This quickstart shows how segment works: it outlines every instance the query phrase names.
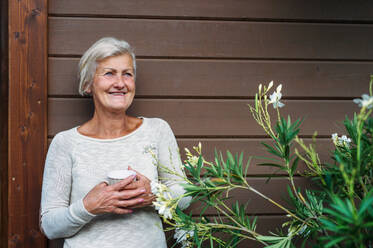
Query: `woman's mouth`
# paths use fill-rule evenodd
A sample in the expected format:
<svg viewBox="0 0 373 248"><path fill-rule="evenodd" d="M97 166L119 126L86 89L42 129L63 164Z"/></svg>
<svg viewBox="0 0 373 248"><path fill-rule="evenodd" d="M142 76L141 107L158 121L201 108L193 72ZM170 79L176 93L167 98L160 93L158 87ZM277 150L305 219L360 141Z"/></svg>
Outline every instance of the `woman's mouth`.
<svg viewBox="0 0 373 248"><path fill-rule="evenodd" d="M125 92L109 92L110 95L117 96L123 96L127 93Z"/></svg>

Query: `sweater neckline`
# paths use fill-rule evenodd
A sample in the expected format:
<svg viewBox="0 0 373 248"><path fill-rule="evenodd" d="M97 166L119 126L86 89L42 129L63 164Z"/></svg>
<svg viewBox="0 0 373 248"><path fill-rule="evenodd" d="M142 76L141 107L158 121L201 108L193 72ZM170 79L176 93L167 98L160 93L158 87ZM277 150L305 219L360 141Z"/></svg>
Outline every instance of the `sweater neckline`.
<svg viewBox="0 0 373 248"><path fill-rule="evenodd" d="M87 136L82 134L77 130L80 126L77 126L73 128L75 134L81 138L88 140L99 142L113 142L129 138L130 137L139 132L144 126L147 122L147 118L140 116L142 117L137 117L140 118L143 120L141 125L140 126L130 133L116 138L111 138L107 139L95 138Z"/></svg>

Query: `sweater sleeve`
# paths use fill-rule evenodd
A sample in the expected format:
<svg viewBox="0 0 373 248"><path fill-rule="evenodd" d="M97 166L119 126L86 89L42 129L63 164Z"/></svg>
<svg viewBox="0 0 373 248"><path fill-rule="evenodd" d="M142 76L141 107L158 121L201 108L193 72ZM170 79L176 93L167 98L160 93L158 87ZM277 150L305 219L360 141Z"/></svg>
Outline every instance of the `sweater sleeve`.
<svg viewBox="0 0 373 248"><path fill-rule="evenodd" d="M161 130L160 131L158 157L160 164L174 171L179 175L183 175L182 166L179 150L176 139L173 133L171 128L168 123L162 120ZM178 197L186 192L180 184L185 182L178 176L167 173L161 169L158 169L159 176L161 183L169 187L174 197ZM183 209L188 207L190 203L191 197L185 197L180 200L179 205L180 208Z"/></svg>
<svg viewBox="0 0 373 248"><path fill-rule="evenodd" d="M63 135L59 134L58 133L52 141L47 154L44 170L41 203L40 218L40 225L43 232L49 239L62 238L69 237L75 234L87 223L95 216L88 212L83 205L83 198L70 204L71 180L72 163L71 147Z"/></svg>

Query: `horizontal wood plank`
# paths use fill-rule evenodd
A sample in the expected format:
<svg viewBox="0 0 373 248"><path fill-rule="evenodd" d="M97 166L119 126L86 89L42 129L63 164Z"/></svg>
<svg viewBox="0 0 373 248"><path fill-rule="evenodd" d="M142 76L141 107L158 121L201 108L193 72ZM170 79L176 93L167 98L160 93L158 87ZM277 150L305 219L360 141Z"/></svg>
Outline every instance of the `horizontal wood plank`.
<svg viewBox="0 0 373 248"><path fill-rule="evenodd" d="M159 117L168 121L177 136L256 136L265 134L249 114L248 103L253 104L253 100L211 100L189 99L135 99L128 113L136 116ZM354 111L358 111L358 106L351 101L341 100L330 101L326 100L288 100L283 102L287 105L281 111L284 117L290 113L293 119L304 117L305 121L302 125L301 135L311 135L317 130L319 135L325 135L329 136L335 132L341 132L341 123L345 118L346 113L351 116ZM48 104L48 126L49 124L48 132L49 136L54 136L57 132L68 129L81 124L88 120L92 116L93 110L93 105L90 99L86 98L80 99L50 98Z"/></svg>
<svg viewBox="0 0 373 248"><path fill-rule="evenodd" d="M237 0L228 2L223 0L204 0L206 1L192 0L187 1L181 0L158 0L154 1L138 0L121 1L113 0L99 1L101 0L51 0L49 3L49 14L72 15L141 16L179 17L184 18L192 17L219 18L235 18L240 19L244 18L273 19L323 20L338 20L365 21L372 20L373 12L373 4L369 1L348 1L330 0L326 1L320 0L310 1L304 0L300 1L286 0L281 1L273 0L264 0L260 1L252 0Z"/></svg>
<svg viewBox="0 0 373 248"><path fill-rule="evenodd" d="M284 97L355 97L367 92L369 77L373 72L373 62L315 62L283 61L249 61L229 60L225 61L215 60L193 60L137 59L137 87L136 92L137 96L196 96L219 97L245 97L254 96L260 83L266 84L272 80L283 85ZM48 66L49 79L48 94L55 96L61 95L66 96L78 96L77 70L79 58L55 58L51 57Z"/></svg>
<svg viewBox="0 0 373 248"><path fill-rule="evenodd" d="M137 56L164 56L234 58L267 58L308 59L352 59L356 60L373 59L373 50L370 46L373 42L373 25L327 24L281 23L259 22L195 21L177 20L153 20L106 18L77 18L49 17L49 54L58 55L80 55L94 42L103 36L113 36L126 40L134 46Z"/></svg>

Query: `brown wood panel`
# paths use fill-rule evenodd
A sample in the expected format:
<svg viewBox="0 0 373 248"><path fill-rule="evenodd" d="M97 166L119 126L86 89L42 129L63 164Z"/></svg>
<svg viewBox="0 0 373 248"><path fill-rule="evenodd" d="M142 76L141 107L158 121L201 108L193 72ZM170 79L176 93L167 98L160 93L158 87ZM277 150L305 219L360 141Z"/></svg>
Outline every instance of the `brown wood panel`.
<svg viewBox="0 0 373 248"><path fill-rule="evenodd" d="M126 40L135 47L138 56L173 56L231 58L269 58L314 59L373 59L373 51L370 46L373 42L373 25L327 24L281 23L260 22L206 21L160 20L127 19L111 18L75 18L49 17L49 53L57 55L80 55L94 42L104 36L113 36Z"/></svg>
<svg viewBox="0 0 373 248"><path fill-rule="evenodd" d="M189 99L135 99L133 104L129 113L138 116L155 117L159 117L168 121L177 136L250 136L265 135L261 129L255 122L249 113L247 104L254 102L251 100L211 100ZM281 111L284 117L290 113L293 119L302 117L306 118L302 126L302 135L312 135L316 129L319 135L330 135L335 132L341 132L341 123L344 119L347 113L350 117L353 112L358 110L357 105L350 100L337 100L333 101L323 100L288 100L283 102L287 105ZM49 98L48 116L49 120L48 127L48 133L50 136L54 135L58 132L81 124L86 121L91 117L93 110L93 106L90 99L85 98L81 99Z"/></svg>
<svg viewBox="0 0 373 248"><path fill-rule="evenodd" d="M0 166L0 230L0 247L5 247L7 243L8 217L7 219L8 211L8 141L8 100L9 92L8 69L8 1L1 1L0 4L0 70Z"/></svg>
<svg viewBox="0 0 373 248"><path fill-rule="evenodd" d="M138 59L137 82L136 96L178 96L241 97L251 97L256 93L259 83L267 83L274 79L278 83L282 83L284 87L284 96L289 97L356 97L365 92L368 87L369 76L373 73L373 62L320 62L278 61L249 61L229 60L225 61L213 60L182 60L148 59ZM78 95L77 71L79 58L49 58L48 63L48 94L53 96L60 95Z"/></svg>
<svg viewBox="0 0 373 248"><path fill-rule="evenodd" d="M226 205L231 206L234 202L238 201L243 204L248 202L248 206L246 209L247 214L253 215L260 214L258 215L271 214L287 214L283 210L268 201L260 196L248 190L240 189L230 191L229 196L230 198L226 200ZM285 199L288 199L287 186L291 184L287 178L272 178L268 183L266 178L248 178L248 184L258 191L285 207L292 208ZM306 178L298 177L294 179L296 187L302 189L310 188L310 179ZM193 202L187 211L198 216L205 205L200 202ZM207 215L216 215L217 211L213 207L209 207L204 214Z"/></svg>
<svg viewBox="0 0 373 248"><path fill-rule="evenodd" d="M226 18L231 18L286 19L317 20L361 20L365 21L372 20L373 12L373 4L369 1L346 1L330 0L326 1L320 0L310 1L302 0L304 1L285 0L281 1L273 0L264 0L260 1L252 0L237 0L228 2L223 0L204 0L206 1L192 0L187 1L181 0L163 0L151 1L141 0L123 1L109 0L105 1L95 0L82 0L78 1L72 0L51 0L49 4L49 14L77 15L105 15L128 16L160 16L186 18L191 17Z"/></svg>
<svg viewBox="0 0 373 248"><path fill-rule="evenodd" d="M46 240L39 230L39 212L43 166L47 142L46 136L47 92L47 0L25 0L23 1L9 1L9 108L8 175L7 179L8 189L8 214L3 218L8 218L7 231L7 240L2 240L3 247L46 247Z"/></svg>

